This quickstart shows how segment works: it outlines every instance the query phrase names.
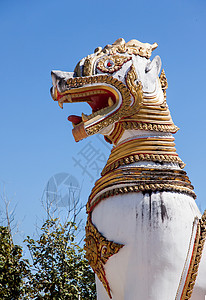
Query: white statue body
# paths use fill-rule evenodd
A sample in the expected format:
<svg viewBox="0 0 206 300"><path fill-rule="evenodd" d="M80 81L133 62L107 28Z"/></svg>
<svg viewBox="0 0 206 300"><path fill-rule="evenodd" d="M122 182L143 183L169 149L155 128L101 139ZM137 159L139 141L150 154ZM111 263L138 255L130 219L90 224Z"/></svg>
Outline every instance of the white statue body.
<svg viewBox="0 0 206 300"><path fill-rule="evenodd" d="M92 214L92 221L101 233L108 239L125 245L118 254L111 257L108 261L105 266L107 277L113 292L113 299L118 300L132 300L143 299L152 300L175 299L186 257L189 245L194 218L196 217L200 218L201 214L193 198L189 196L171 192L159 192L149 195L140 193L124 195L120 195L108 198L100 203L94 210ZM201 266L194 291L191 299L196 300L204 299L206 292L206 284L205 280L206 268L206 262L203 257ZM97 279L98 300L105 300L110 299L107 294L101 282Z"/></svg>
<svg viewBox="0 0 206 300"><path fill-rule="evenodd" d="M73 73L57 71L52 72L53 83L52 94L53 98L59 102L61 108L65 102L86 102L92 107L92 115L68 116L74 127L73 132L76 142L92 134L100 133L104 135L106 139L114 144L110 157L102 173L102 177L97 181L87 204L88 219L86 243L87 255L92 267L97 275L97 300L135 300L139 299L152 300L182 300L187 299L202 300L206 294L206 250L204 246L206 223L206 218L202 216L194 200L195 196L189 180L182 168L183 164L175 151L173 133L177 132L177 127L173 124L166 101L166 93L167 83L163 71L160 77L161 61L157 55L151 62L149 59L151 52L158 46L146 44L133 40L126 44L123 39L119 39L112 45L108 45L103 49L97 48L95 53L80 61ZM107 252L101 252L105 246ZM117 249L107 255L111 249ZM110 246L109 241L115 243Z"/></svg>

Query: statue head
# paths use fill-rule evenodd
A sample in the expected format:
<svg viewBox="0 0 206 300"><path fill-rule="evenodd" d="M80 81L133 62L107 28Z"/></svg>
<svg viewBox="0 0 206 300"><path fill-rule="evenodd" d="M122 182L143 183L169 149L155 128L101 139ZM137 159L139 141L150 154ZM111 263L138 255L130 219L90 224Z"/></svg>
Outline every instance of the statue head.
<svg viewBox="0 0 206 300"><path fill-rule="evenodd" d="M177 128L173 123L166 102L166 93L167 83L164 71L159 75L161 68L161 60L159 56L154 57L152 61L150 59L153 49L157 48L157 44L142 43L136 40L132 40L125 44L124 39L120 38L111 45L106 45L103 49L99 47L95 49L94 53L82 59L77 65L73 72L52 71L52 77L53 85L51 92L53 99L58 102L62 109L64 103L87 102L90 106L92 111L90 115L82 113L81 116L69 116L67 119L73 123L73 134L76 141L80 140L94 134L99 133L103 134L107 141L111 141L115 144L118 138L117 135L128 129L165 131L168 132L176 132Z"/></svg>

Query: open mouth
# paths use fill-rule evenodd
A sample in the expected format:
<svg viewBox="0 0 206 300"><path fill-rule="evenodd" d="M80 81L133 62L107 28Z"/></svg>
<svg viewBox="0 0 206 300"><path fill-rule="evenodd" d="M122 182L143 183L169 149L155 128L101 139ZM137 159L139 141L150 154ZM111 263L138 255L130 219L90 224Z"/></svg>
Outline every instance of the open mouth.
<svg viewBox="0 0 206 300"><path fill-rule="evenodd" d="M68 115L68 120L72 123L74 127L82 122L86 126L88 126L101 120L105 117L110 114L118 108L119 97L117 91L109 85L96 84L96 85L73 87L68 87L64 92L60 92L57 87L53 86L51 90L51 93L54 100L57 101L60 107L63 108L64 103L75 103L84 102L88 103L92 110L91 114L87 115L82 112L81 116L73 115ZM76 82L78 78L72 78L66 82L77 86Z"/></svg>
<svg viewBox="0 0 206 300"><path fill-rule="evenodd" d="M78 91L74 90L65 92L61 94L57 92L57 99L60 107L63 108L63 104L66 103L84 102L88 103L92 110L92 113L89 115L87 115L82 112L81 116L72 115L68 116L68 120L72 122L74 124L72 125L77 125L82 122L86 123L86 121L89 125L88 121L93 119L97 116L102 117L106 115L112 110L115 108L116 99L115 95L111 92L105 89L103 89L99 87L93 88L89 87L87 88L79 88Z"/></svg>
<svg viewBox="0 0 206 300"><path fill-rule="evenodd" d="M56 78L55 76L54 70L52 74L53 86L51 89L51 93L53 100L58 101L59 106L63 108L64 103L79 103L83 102L88 103L92 110L91 114L87 115L83 113L79 116L73 115L68 116L68 120L72 122L74 127L72 132L76 141L79 141L86 137L97 133L118 121L127 111L130 106L131 100L130 92L124 83L113 77L108 75L102 75L83 77L75 77L63 78L58 75L62 73L58 70Z"/></svg>

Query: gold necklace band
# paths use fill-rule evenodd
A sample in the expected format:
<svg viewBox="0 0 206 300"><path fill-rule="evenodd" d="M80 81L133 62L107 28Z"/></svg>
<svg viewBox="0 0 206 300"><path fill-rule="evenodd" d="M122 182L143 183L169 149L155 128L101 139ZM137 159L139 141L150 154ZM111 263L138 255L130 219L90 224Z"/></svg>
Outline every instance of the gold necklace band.
<svg viewBox="0 0 206 300"><path fill-rule="evenodd" d="M87 206L87 212L91 212L98 203L102 200L111 196L125 193L134 192L148 192L167 191L171 191L186 194L192 196L195 200L196 196L193 190L194 189L185 171L181 170L156 169L146 168L138 168L126 168L118 169L104 175L96 182L88 201Z"/></svg>
<svg viewBox="0 0 206 300"><path fill-rule="evenodd" d="M132 139L132 140L125 142L113 148L110 155L108 160L102 172L102 175L121 166L142 160L160 162L177 162L182 169L185 165L180 158L179 158L175 148L174 138L172 137L152 137Z"/></svg>
<svg viewBox="0 0 206 300"><path fill-rule="evenodd" d="M123 127L125 130L144 130L160 132L167 132L176 133L179 129L176 125L172 124L168 124L162 125L154 123L144 122L140 122L139 120L131 119L124 119L123 121L119 121L120 125L121 123Z"/></svg>

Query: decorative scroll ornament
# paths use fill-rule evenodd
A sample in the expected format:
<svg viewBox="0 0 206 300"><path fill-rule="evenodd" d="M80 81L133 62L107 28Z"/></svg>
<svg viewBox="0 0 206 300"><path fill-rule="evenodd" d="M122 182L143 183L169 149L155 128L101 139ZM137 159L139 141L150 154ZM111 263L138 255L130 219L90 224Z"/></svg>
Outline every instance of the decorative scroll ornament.
<svg viewBox="0 0 206 300"><path fill-rule="evenodd" d="M91 74L92 76L92 64L93 66L92 62L96 59L93 57L87 57L85 60L84 64L83 75L85 76L89 76Z"/></svg>
<svg viewBox="0 0 206 300"><path fill-rule="evenodd" d="M166 91L168 87L168 84L164 69L162 69L161 73L159 79L160 77L160 81L164 96L165 104L166 106Z"/></svg>
<svg viewBox="0 0 206 300"><path fill-rule="evenodd" d="M139 122L138 120L132 119L127 119L126 121L124 120L120 120L120 122L125 130L142 130L160 132L165 132L176 133L179 129L176 125L172 124L171 125L165 124L166 125L155 124L148 122L149 123L143 122Z"/></svg>
<svg viewBox="0 0 206 300"><path fill-rule="evenodd" d="M152 51L158 47L158 45L157 43L153 43L152 45L148 43L142 43L137 40L134 39L126 43L125 44L125 40L122 38L117 39L112 45L106 45L102 51L107 53L108 51L110 54L121 53L125 53L137 55L148 58L150 58Z"/></svg>
<svg viewBox="0 0 206 300"><path fill-rule="evenodd" d="M106 174L96 181L94 188L93 188L87 204L87 212L91 213L92 211L99 202L111 196L128 193L147 192L168 191L186 194L189 195L195 199L196 196L193 190L194 189L185 171L179 170L159 169L140 167L131 167L127 168L121 168L113 171Z"/></svg>
<svg viewBox="0 0 206 300"><path fill-rule="evenodd" d="M110 257L118 252L124 245L118 244L111 241L109 241L104 237L101 234L97 229L92 223L90 213L88 216L86 228L85 248L86 252L86 257L89 263L93 270L96 274L106 290L110 298L112 298L109 284L106 278L105 269L104 271L104 266Z"/></svg>
<svg viewBox="0 0 206 300"><path fill-rule="evenodd" d="M97 63L97 70L98 68L101 72L108 73L113 73L121 69L122 65L132 59L132 57L131 56L113 55L109 55L104 57Z"/></svg>
<svg viewBox="0 0 206 300"><path fill-rule="evenodd" d="M129 71L128 72L126 78L126 82L128 89L129 87L130 92L134 99L134 101L130 109L131 114L129 115L133 115L135 114L139 111L140 107L143 103L143 94L141 82L140 82L137 84L136 85L137 75L134 65L132 64Z"/></svg>
<svg viewBox="0 0 206 300"><path fill-rule="evenodd" d="M206 209L201 219L199 220L196 218L194 222L192 235L188 252L185 264L183 270L180 282L175 300L187 300L191 299L192 294L195 283L197 276L203 250L206 238ZM193 237L194 235L195 233L195 237ZM188 266L188 262L190 262L189 264Z"/></svg>

